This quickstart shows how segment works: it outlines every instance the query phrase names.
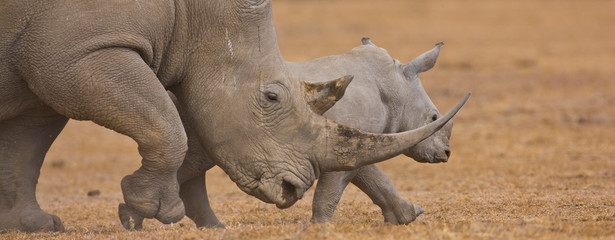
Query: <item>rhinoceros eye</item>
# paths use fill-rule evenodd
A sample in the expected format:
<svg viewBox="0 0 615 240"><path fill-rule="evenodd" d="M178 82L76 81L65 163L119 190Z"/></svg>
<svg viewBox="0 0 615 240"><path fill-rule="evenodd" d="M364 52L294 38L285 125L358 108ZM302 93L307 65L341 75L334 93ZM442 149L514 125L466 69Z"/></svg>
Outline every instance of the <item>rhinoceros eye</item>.
<svg viewBox="0 0 615 240"><path fill-rule="evenodd" d="M278 102L278 95L276 93L272 92L266 92L265 95L269 101L276 102Z"/></svg>
<svg viewBox="0 0 615 240"><path fill-rule="evenodd" d="M438 119L438 115L436 114L435 113L432 117L432 121L436 121Z"/></svg>

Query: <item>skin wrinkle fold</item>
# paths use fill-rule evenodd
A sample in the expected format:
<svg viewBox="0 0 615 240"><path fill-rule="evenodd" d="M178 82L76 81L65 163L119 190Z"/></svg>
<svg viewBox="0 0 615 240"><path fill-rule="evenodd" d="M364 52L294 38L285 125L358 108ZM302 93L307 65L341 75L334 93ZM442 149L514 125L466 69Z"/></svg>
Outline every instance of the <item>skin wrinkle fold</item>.
<svg viewBox="0 0 615 240"><path fill-rule="evenodd" d="M286 175L291 174L302 181L306 186L310 186L314 181L307 180L310 178L302 175L298 175L296 172L300 165L296 162L292 161L288 161L285 159L308 159L304 156L297 156L294 154L298 154L298 151L291 149L286 148L282 141L273 135L269 136L273 141L278 142L280 147L285 148L281 152L287 157L262 157L265 159L281 159L279 160L267 160L272 164L263 166L267 169L263 171L261 176L257 178L262 182L280 181L284 179ZM272 170L271 166L273 166L284 171L275 175L271 175L268 173L277 172ZM265 147L261 145L257 145L260 146L253 151L266 153ZM277 188L272 188L271 191L277 192ZM299 174L303 173L305 171L299 171Z"/></svg>

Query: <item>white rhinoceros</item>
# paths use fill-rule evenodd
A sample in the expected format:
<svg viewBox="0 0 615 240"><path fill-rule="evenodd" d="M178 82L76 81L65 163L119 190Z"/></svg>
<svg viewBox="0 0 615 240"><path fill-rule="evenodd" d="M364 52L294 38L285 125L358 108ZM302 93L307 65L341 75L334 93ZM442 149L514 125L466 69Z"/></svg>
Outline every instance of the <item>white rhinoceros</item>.
<svg viewBox="0 0 615 240"><path fill-rule="evenodd" d="M0 6L0 140L0 230L13 229L28 231L60 231L65 229L59 218L41 210L35 196L40 167L51 144L69 119L88 120L133 138L138 144L142 166L132 174L123 178L121 183L125 204L120 208L132 216L155 218L164 223L178 222L185 214L176 174L186 155L188 140L178 112L166 90L172 91L187 114L185 118L194 128L197 139L214 164L220 166L243 191L264 201L282 207L291 206L317 178L320 172L354 169L388 159L425 139L445 125L461 107L465 100L441 119L416 130L395 134L372 134L338 124L311 111L331 104L315 105L340 99L349 81L344 79L325 84L303 84L293 78L280 54L273 25L270 0L162 0L140 1L127 0L105 1L65 0L4 0ZM337 93L331 96L322 92Z"/></svg>
<svg viewBox="0 0 615 240"><path fill-rule="evenodd" d="M345 125L373 133L395 133L411 130L438 119L441 115L423 88L418 74L432 68L435 64L443 43L439 43L432 49L406 64L401 63L389 55L386 50L373 44L369 38L364 38L361 45L344 54L324 57L310 61L288 63L290 69L298 78L308 81L320 82L322 77L353 73L354 79L347 89L344 97L325 113L324 116ZM324 172L320 175L314 195L312 209L312 222L330 222L337 205L346 186L351 182L368 195L382 210L385 222L396 224L408 224L423 212L422 208L400 197L387 176L373 164L351 171ZM453 124L451 120L445 127L423 141L407 150L404 154L419 162L437 163L447 161L450 154L449 140Z"/></svg>
<svg viewBox="0 0 615 240"><path fill-rule="evenodd" d="M390 57L385 49L377 47L368 39L363 39L363 45L355 48L344 54L325 57L305 62L288 62L289 67L296 76L317 82L323 77L334 76L350 72L357 73L352 83L346 89L345 96L333 106L333 102L315 104L315 111L339 122L348 124L362 130L374 132L400 132L413 129L441 117L438 111L424 90L418 77L418 73L426 71L435 65L442 43L437 44L435 48L420 56L405 65ZM382 209L385 221L395 224L406 224L412 222L423 210L418 206L400 197L386 175L374 165L368 165L353 171L322 172L320 175L313 201L313 222L326 222L331 220L334 211L345 187L351 181L367 194ZM184 125L188 134L189 148L184 162L178 173L181 197L186 207L186 215L192 219L198 227L225 227L217 218L209 204L204 178L205 171L216 165L208 157L196 137L190 122L185 121ZM420 162L445 162L450 154L449 141L453 122L449 122L445 127L418 144L402 152ZM120 207L120 214L123 218L122 222L128 222L131 217L135 220L133 228L141 228L143 219ZM183 116L189 114L178 104L179 113Z"/></svg>

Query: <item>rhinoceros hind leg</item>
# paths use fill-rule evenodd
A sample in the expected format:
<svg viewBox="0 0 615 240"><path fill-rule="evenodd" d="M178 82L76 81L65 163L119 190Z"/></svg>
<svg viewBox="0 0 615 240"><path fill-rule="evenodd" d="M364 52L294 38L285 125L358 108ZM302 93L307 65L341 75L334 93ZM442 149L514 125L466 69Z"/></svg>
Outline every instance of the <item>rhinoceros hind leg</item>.
<svg viewBox="0 0 615 240"><path fill-rule="evenodd" d="M187 216L194 221L197 227L212 228L225 228L225 225L220 222L212 210L208 199L205 181L205 177L201 175L193 178L185 182L180 184L180 196L184 203L186 210L186 216Z"/></svg>
<svg viewBox="0 0 615 240"><path fill-rule="evenodd" d="M50 231L60 232L64 232L65 229L59 217L51 214L46 213L39 208L33 208L22 212L20 219L20 226L22 231L31 232Z"/></svg>
<svg viewBox="0 0 615 240"><path fill-rule="evenodd" d="M18 230L27 232L48 231L65 231L64 226L58 217L44 212L38 204L35 193L42 163L49 148L66 124L68 119L46 110L46 114L24 115L0 122L0 230Z"/></svg>
<svg viewBox="0 0 615 240"><path fill-rule="evenodd" d="M65 229L59 217L42 211L38 205L32 205L15 208L11 211L1 214L0 215L0 232L4 230L15 230L27 232L64 232Z"/></svg>
<svg viewBox="0 0 615 240"><path fill-rule="evenodd" d="M368 195L372 201L382 209L385 222L398 225L401 224L408 224L414 221L419 215L423 213L423 209L419 206L400 197L391 181L389 179L381 170L374 165L368 165L359 169L357 175L352 179L352 183Z"/></svg>
<svg viewBox="0 0 615 240"><path fill-rule="evenodd" d="M336 171L334 172L326 172L322 173L317 183L312 204L312 216L311 223L324 223L331 222L335 210L342 196L344 190L357 173L357 171Z"/></svg>

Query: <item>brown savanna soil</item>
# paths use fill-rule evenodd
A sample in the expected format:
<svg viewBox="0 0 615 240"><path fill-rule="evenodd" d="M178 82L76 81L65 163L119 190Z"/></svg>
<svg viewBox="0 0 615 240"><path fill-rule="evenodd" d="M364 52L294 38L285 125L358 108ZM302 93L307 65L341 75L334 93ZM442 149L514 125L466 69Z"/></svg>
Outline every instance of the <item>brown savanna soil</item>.
<svg viewBox="0 0 615 240"><path fill-rule="evenodd" d="M210 171L207 177L210 200L217 215L228 227L224 230L197 229L186 217L179 224L163 225L153 220L146 220L144 232L127 232L121 227L117 215L117 204L121 202L120 179L140 165L135 143L130 139L88 122L71 121L51 149L43 166L37 193L42 208L63 218L67 233L3 233L1 239L82 239L408 239L527 239L590 238L615 239L615 92L615 1L603 0L521 0L421 1L399 0L374 1L362 0L274 0L274 12L280 47L287 61L299 61L344 52L359 45L361 36L369 36L378 45L387 49L392 56L404 62L431 48L437 42L446 41L436 68L421 75L425 88L442 112L448 111L468 90L473 92L471 99L456 117L452 140L453 156L447 164L424 165L402 157L379 165L393 181L402 196L422 206L427 211L409 226L396 226L385 224L378 208L354 186L348 186L331 225L310 225L312 190L294 206L286 210L280 210L245 194L218 168ZM100 190L100 196L87 197L90 190Z"/></svg>

